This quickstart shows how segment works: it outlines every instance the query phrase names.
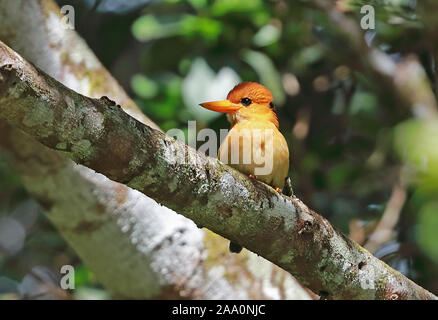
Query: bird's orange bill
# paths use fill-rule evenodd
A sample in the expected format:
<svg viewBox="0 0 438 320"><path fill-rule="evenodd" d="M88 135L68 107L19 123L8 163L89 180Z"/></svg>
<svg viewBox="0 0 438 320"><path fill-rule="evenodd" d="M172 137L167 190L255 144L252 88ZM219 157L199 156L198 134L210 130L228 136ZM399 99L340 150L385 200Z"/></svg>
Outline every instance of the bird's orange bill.
<svg viewBox="0 0 438 320"><path fill-rule="evenodd" d="M215 101L203 103L199 104L203 107L210 110L223 113L231 113L236 111L239 110L242 106L238 104L235 104L227 100L222 100L224 101Z"/></svg>

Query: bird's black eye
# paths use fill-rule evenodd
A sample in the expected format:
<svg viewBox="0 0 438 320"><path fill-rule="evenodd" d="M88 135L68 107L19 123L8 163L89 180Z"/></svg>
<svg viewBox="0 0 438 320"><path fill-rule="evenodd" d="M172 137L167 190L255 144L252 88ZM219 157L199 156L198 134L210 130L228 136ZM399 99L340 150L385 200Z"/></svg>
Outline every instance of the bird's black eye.
<svg viewBox="0 0 438 320"><path fill-rule="evenodd" d="M242 98L241 100L241 104L246 107L250 105L252 103L251 99L247 98Z"/></svg>
<svg viewBox="0 0 438 320"><path fill-rule="evenodd" d="M270 104L269 104L271 109L274 109L275 107L273 103L274 102L270 102Z"/></svg>

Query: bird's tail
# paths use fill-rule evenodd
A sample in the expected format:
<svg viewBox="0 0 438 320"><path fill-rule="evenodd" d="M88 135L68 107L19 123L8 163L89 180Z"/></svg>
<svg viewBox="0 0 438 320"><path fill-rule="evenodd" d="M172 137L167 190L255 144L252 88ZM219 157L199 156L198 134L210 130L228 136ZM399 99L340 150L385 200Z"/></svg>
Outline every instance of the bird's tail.
<svg viewBox="0 0 438 320"><path fill-rule="evenodd" d="M283 194L290 197L294 196L294 192L292 186L291 178L290 177L286 177L285 182L285 184L282 191Z"/></svg>

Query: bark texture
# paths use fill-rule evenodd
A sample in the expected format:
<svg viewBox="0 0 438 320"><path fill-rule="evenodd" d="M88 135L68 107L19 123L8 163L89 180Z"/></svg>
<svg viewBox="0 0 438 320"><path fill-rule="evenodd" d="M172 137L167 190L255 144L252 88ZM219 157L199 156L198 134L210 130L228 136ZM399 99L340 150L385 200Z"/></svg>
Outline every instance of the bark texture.
<svg viewBox="0 0 438 320"><path fill-rule="evenodd" d="M414 283L376 258L367 251L334 229L327 220L311 210L297 198L290 198L278 194L270 187L243 175L218 161L202 154L129 116L114 102L106 98L92 99L81 95L67 88L28 63L2 43L0 50L0 117L12 125L19 128L48 147L59 151L75 161L142 192L157 201L193 220L199 226L203 226L242 245L276 264L292 274L302 283L320 295L335 299L437 299L434 295Z"/></svg>
<svg viewBox="0 0 438 320"><path fill-rule="evenodd" d="M309 295L302 288L289 274L266 260L247 251L238 256L227 254L228 241L215 234L198 229L194 223L142 194L122 184L117 183L85 167L78 165L56 152L45 147L19 130L0 120L0 147L12 160L26 187L42 205L46 214L63 236L94 273L99 281L116 297L140 299L147 298L193 298L216 299L254 298L259 299L308 299ZM53 1L0 0L0 38L53 77L74 90L91 97L107 96L123 105L123 109L138 120L151 126L157 128L138 108L96 58L84 42L74 31L63 28L59 15L59 9Z"/></svg>

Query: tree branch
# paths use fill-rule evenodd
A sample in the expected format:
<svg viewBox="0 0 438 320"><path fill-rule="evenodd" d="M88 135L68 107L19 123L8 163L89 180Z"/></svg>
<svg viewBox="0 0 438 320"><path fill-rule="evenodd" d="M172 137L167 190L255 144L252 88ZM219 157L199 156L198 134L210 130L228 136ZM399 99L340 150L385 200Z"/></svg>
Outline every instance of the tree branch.
<svg viewBox="0 0 438 320"><path fill-rule="evenodd" d="M141 193L107 178L73 162L59 153L43 146L27 135L0 120L0 144L3 153L10 158L25 187L42 206L45 214L96 277L114 297L141 299L151 298L228 299L309 299L308 294L288 273L262 258L246 250L238 256L228 254L228 241L213 233L198 229L193 222L154 201ZM72 30L64 29L59 15L60 10L52 0L38 1L18 0L12 1L0 0L0 37L22 53L24 57L41 67L46 72L73 90L92 97L108 96L122 104L125 111L140 121L158 129L140 110L97 59L81 38Z"/></svg>
<svg viewBox="0 0 438 320"><path fill-rule="evenodd" d="M108 99L92 99L81 95L67 88L31 65L5 45L0 44L0 118L17 127L47 146L61 152L75 161L142 192L159 202L217 233L242 245L268 259L292 274L302 283L317 293L336 299L437 299L434 295L414 283L373 256L367 251L334 229L327 220L305 206L299 199L286 197L278 194L269 186L250 179L215 159L210 158L139 122L127 114L117 105Z"/></svg>
<svg viewBox="0 0 438 320"><path fill-rule="evenodd" d="M418 59L415 55L410 55L404 58L401 62L397 63L392 60L390 56L378 49L368 45L365 40L364 35L358 24L358 22L348 17L340 11L335 1L325 0L314 0L306 4L326 12L332 24L332 30L330 35L334 37L340 42L346 44L342 53L335 49L334 55L342 64L346 63L355 70L358 70L372 80L372 89L380 95L384 95L391 98L394 106L410 109L417 118L424 120L434 119L438 118L438 112L436 100L425 71ZM428 12L435 12L431 10Z"/></svg>
<svg viewBox="0 0 438 320"><path fill-rule="evenodd" d="M397 181L393 187L392 193L380 220L376 227L373 231L368 240L364 245L364 248L374 253L381 245L390 240L396 226L399 220L400 215L406 200L406 188L401 182Z"/></svg>

